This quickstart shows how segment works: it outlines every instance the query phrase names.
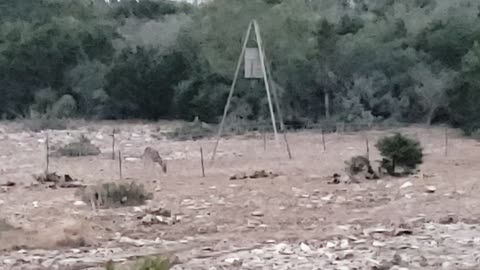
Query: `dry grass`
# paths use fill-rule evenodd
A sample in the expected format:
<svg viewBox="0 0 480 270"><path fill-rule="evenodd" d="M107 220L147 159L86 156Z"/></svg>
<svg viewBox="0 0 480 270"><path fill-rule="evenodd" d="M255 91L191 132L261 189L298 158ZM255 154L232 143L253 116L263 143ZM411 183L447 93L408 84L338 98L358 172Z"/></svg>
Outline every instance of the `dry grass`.
<svg viewBox="0 0 480 270"><path fill-rule="evenodd" d="M53 156L61 157L63 156L70 157L91 156L95 156L100 154L101 152L99 148L93 144L91 142L88 138L83 135L76 141L68 144L64 146L59 147L53 154Z"/></svg>
<svg viewBox="0 0 480 270"><path fill-rule="evenodd" d="M26 119L22 121L23 123L24 128L30 130L34 132L39 132L43 130L63 130L67 129L68 125L67 124L67 120L55 118L49 118L45 116L42 116L42 117Z"/></svg>
<svg viewBox="0 0 480 270"><path fill-rule="evenodd" d="M202 122L197 119L196 118L194 122L188 123L183 124L179 127L169 134L169 138L182 141L189 140L196 140L208 137L214 135L215 129L210 125Z"/></svg>
<svg viewBox="0 0 480 270"><path fill-rule="evenodd" d="M4 231L9 231L14 229L15 228L11 225L5 220L4 219L0 219L0 233Z"/></svg>
<svg viewBox="0 0 480 270"><path fill-rule="evenodd" d="M242 246L271 239L283 240L288 237L306 239L333 234L337 224L371 224L398 222L423 214L434 220L448 212L454 212L461 216L477 216L479 200L469 192L461 196L452 192L467 190L474 194L479 190L473 185L478 183L480 152L478 142L450 133L448 157L444 155L445 129L435 129L411 128L401 131L419 139L425 147L426 161L421 167L422 173L405 179L392 179L388 184L383 181L363 181L358 185L328 185L332 175L345 169L343 161L365 153L365 135L371 143L370 156L372 161L382 158L372 143L393 132L387 131L372 131L365 133L343 134L325 134L326 150L322 145L321 133L309 132L288 133L288 139L295 159L289 161L281 139L279 148L275 145L272 134L268 134L265 151L262 138L251 138L237 137L221 140L216 163L207 166L207 176L202 179L198 149L202 145L207 157L211 156L214 140L207 140L178 142L146 140L154 127L143 124L139 125L125 125L117 138L125 157L138 157L146 145L161 149L169 160L169 174L153 179L146 178L145 169L140 160L124 162L123 177L144 185L147 191L156 190L152 205L161 205L187 217L173 226L139 226L140 221L136 219L129 220L125 219L135 213L133 209L127 208L94 212L87 207L74 205L73 189L65 189L38 191L20 188L13 189L7 193L0 193L0 198L10 204L1 208L0 218L12 218L12 224L32 229L44 224L53 225L52 217L60 217L75 212L80 216L93 217L90 221L94 229L95 240L103 246L111 243L114 232L121 232L125 237L153 240L161 231L163 239L179 240L187 236L197 236L203 228L216 223L221 231L204 234L206 245L214 245L224 239L228 239L229 244ZM34 173L44 166L42 156L31 155L33 151L44 151L43 145L37 142L45 136L38 134L24 136L18 131L2 141L2 165L7 171L4 177L22 184L27 174ZM56 159L52 163L52 171L66 172L82 178L86 184L99 185L99 179L116 179L118 174L117 162L107 158ZM261 170L280 172L281 176L274 179L262 179L231 182L227 178L237 172ZM251 229L245 228L252 212L261 210L265 215L260 220L269 227ZM111 123L102 130L103 139L95 139L103 150L111 146ZM41 228L40 231L53 247L65 236L50 239L64 229L56 229L55 233ZM437 189L436 193L424 195L424 185L434 185ZM60 141L65 132L50 132L51 138ZM399 189L408 180L415 186L407 189ZM0 243L18 243L17 239L5 240L1 238ZM329 201L312 202L318 198L331 198ZM79 233L88 242L89 234ZM197 223L197 217L202 215L202 223ZM35 201L40 202L37 208L31 204ZM351 204L340 199L355 200ZM448 193L453 194L451 199L444 196ZM124 206L121 197L118 205Z"/></svg>
<svg viewBox="0 0 480 270"><path fill-rule="evenodd" d="M91 186L79 190L80 196L84 202L98 208L113 208L143 205L145 201L150 199L154 196L146 191L143 185L139 185L133 182L129 184L106 183L101 185Z"/></svg>
<svg viewBox="0 0 480 270"><path fill-rule="evenodd" d="M10 224L5 228L0 228L0 250L25 249L48 249L71 248L76 248L90 246L94 245L96 242L93 229L89 223L82 219L74 218L64 218L56 220L52 220L47 224L38 225L43 227L24 229L13 228ZM7 229L6 230L2 232L3 229Z"/></svg>
<svg viewBox="0 0 480 270"><path fill-rule="evenodd" d="M166 270L171 269L172 266L176 263L178 263L174 260L171 260L168 258L161 256L157 256L155 257L146 257L141 259L137 261L133 267L125 268L116 268L113 262L108 262L106 266L106 270L161 270Z"/></svg>

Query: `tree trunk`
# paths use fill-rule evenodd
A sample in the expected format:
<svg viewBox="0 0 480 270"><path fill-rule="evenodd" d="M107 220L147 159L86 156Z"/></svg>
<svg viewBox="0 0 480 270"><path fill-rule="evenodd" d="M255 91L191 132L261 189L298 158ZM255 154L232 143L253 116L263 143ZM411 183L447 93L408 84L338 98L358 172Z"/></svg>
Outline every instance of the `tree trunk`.
<svg viewBox="0 0 480 270"><path fill-rule="evenodd" d="M325 109L325 116L327 120L330 120L330 97L328 91L326 91L324 95Z"/></svg>
<svg viewBox="0 0 480 270"><path fill-rule="evenodd" d="M394 158L392 158L392 162L390 175L394 175L395 174L396 164L396 159Z"/></svg>
<svg viewBox="0 0 480 270"><path fill-rule="evenodd" d="M431 126L434 115L436 108L431 108L428 113L427 116L427 125L430 126Z"/></svg>

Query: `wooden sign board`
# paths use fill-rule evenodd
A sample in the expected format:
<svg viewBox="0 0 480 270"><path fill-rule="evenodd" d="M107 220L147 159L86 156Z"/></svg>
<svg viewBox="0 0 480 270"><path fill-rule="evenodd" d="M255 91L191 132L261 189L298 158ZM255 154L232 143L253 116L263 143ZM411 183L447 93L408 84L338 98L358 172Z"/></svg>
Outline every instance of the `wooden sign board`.
<svg viewBox="0 0 480 270"><path fill-rule="evenodd" d="M250 79L262 79L263 75L261 66L259 50L258 48L246 48L245 55L244 67L245 73L245 78Z"/></svg>

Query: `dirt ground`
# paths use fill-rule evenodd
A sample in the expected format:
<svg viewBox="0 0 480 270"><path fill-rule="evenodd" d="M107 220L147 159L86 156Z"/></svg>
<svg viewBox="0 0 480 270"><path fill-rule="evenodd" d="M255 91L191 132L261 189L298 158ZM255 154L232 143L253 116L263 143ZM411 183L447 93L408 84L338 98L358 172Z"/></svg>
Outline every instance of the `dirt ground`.
<svg viewBox="0 0 480 270"><path fill-rule="evenodd" d="M288 137L293 157L289 160L283 140L277 144L270 133L265 147L261 134L251 134L221 140L214 164L210 160L215 140L181 141L166 140L163 133L171 129L171 123L129 123L101 122L61 131L48 131L50 146L66 144L84 133L103 153L96 157L60 158L50 157L50 170L80 179L87 185L110 182L134 182L144 184L155 196L146 206L94 210L88 205L80 203L74 189L49 189L37 184L32 176L45 170L46 157L45 140L47 132L35 133L26 131L19 124L5 123L0 125L0 185L10 181L17 184L11 187L1 187L0 196L0 269L100 269L105 262L112 259L121 265L133 258L153 254L176 254L182 263L176 267L181 269L315 269L322 266L326 269L480 269L475 253L469 263L462 257L447 257L455 253L439 231L447 231L450 238L457 234L476 243L477 225L480 220L480 199L477 195L480 172L480 143L464 137L454 130L448 130L448 152L446 156L445 128L410 127L405 129L325 135L326 150L323 149L321 133L311 132L290 133ZM374 146L378 138L397 131L417 138L423 145L426 156L419 173L410 177L363 181L359 184L328 184L334 173L344 174L344 161L355 155L366 154L366 137L370 143L370 160L378 160L379 156ZM164 207L181 217L180 222L170 225L144 225L141 220L146 210L154 207ZM168 162L168 175L145 169L140 157L146 146L153 146ZM229 180L230 176L240 173L251 173L258 170L275 172L279 177L241 180ZM116 149L121 150L123 159L123 180L119 179L118 161L111 158L112 128L117 128ZM277 256L255 264L248 263L244 253L258 258L269 252ZM432 253L418 243L420 233L436 243ZM334 259L327 255L346 250L357 252L352 258ZM371 238L365 231L380 227L393 233L375 232L384 236ZM394 248L405 253L403 266L392 258ZM398 241L413 241L414 236L417 249L401 249ZM201 177L200 146L204 150L206 178ZM296 247L301 247L300 253L321 251L323 255L288 257L297 254ZM418 250L425 252L421 256L427 260L423 264L412 258L419 255ZM381 268L384 260L393 260L391 268ZM394 232L408 227L408 235L401 235ZM368 263L360 250L370 250ZM303 264L288 264L305 258L309 263ZM435 187L435 193L426 192L427 187ZM354 247L354 243L365 245L364 249ZM322 249L333 249L330 253Z"/></svg>

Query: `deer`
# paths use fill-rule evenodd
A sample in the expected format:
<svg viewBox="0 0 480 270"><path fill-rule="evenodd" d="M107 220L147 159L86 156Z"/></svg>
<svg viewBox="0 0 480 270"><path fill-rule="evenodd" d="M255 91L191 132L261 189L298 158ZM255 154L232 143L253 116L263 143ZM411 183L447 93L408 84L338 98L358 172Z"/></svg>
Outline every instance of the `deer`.
<svg viewBox="0 0 480 270"><path fill-rule="evenodd" d="M163 160L160 155L158 151L151 147L146 147L142 156L142 159L144 163L144 168L148 167L147 166L151 167L155 167L155 164L158 164L162 169L163 173L167 174L167 167L166 160Z"/></svg>

